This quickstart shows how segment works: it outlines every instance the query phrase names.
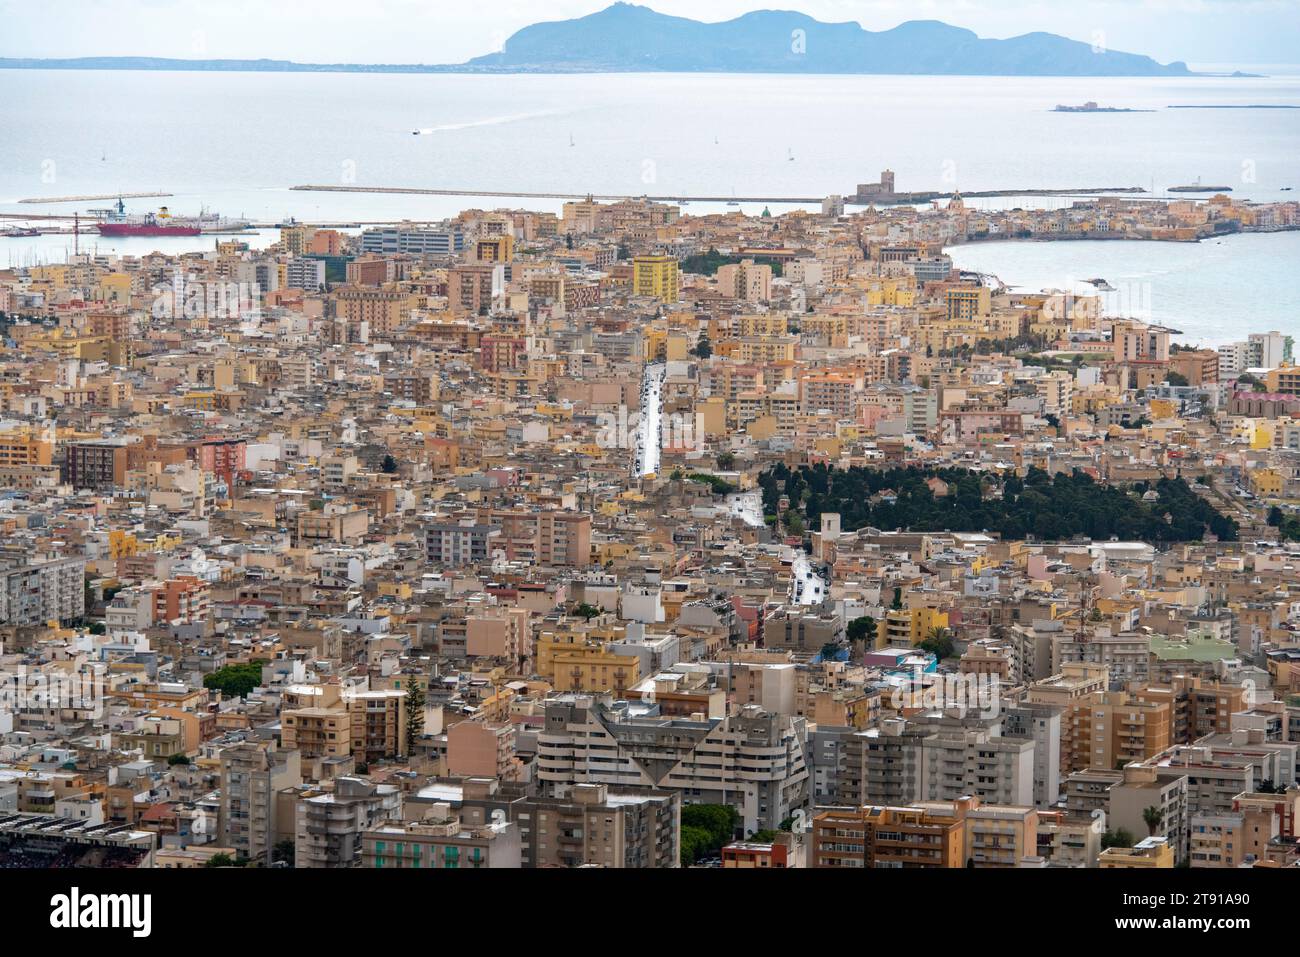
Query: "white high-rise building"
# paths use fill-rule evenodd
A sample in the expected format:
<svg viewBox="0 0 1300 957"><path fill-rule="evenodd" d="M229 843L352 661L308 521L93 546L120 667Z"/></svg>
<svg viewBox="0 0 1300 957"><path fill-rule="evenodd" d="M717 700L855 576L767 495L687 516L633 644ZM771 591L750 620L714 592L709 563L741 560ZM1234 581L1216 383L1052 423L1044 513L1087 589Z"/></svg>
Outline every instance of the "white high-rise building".
<svg viewBox="0 0 1300 957"><path fill-rule="evenodd" d="M51 621L67 621L82 617L85 612L85 560L80 558L37 557L0 554L0 624L19 625L43 625Z"/></svg>
<svg viewBox="0 0 1300 957"><path fill-rule="evenodd" d="M1271 369L1294 361L1294 339L1277 331L1272 331L1265 333L1254 333L1249 335L1247 340L1223 344L1219 349L1219 377L1221 381L1234 378L1253 368Z"/></svg>

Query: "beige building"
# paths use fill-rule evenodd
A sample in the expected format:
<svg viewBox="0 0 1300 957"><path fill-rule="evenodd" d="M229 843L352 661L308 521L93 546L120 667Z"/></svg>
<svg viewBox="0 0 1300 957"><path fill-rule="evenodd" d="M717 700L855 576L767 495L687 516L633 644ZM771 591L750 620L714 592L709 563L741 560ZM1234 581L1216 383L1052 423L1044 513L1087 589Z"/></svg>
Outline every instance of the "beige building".
<svg viewBox="0 0 1300 957"><path fill-rule="evenodd" d="M1099 867L1103 869L1169 869L1175 866L1174 854L1167 840L1161 837L1147 837L1132 848L1123 848L1115 847L1104 850L1099 857Z"/></svg>
<svg viewBox="0 0 1300 957"><path fill-rule="evenodd" d="M523 767L515 752L515 728L508 722L497 723L466 720L450 726L446 731L447 743L446 764L448 773L456 776L494 778L504 781L521 779Z"/></svg>
<svg viewBox="0 0 1300 957"><path fill-rule="evenodd" d="M270 743L245 742L225 749L220 754L220 774L219 843L234 848L241 857L270 864L275 843L294 834L293 821L280 818L278 792L302 783L300 753L292 750L278 750Z"/></svg>
<svg viewBox="0 0 1300 957"><path fill-rule="evenodd" d="M1124 692L1101 692L1073 701L1065 717L1071 728L1067 771L1089 768L1114 768L1130 762L1144 761L1171 746L1170 706L1166 703L1142 701Z"/></svg>
<svg viewBox="0 0 1300 957"><path fill-rule="evenodd" d="M718 269L717 278L719 293L725 297L751 302L765 302L771 299L772 270L770 265L758 265L750 258L739 263L723 265Z"/></svg>
<svg viewBox="0 0 1300 957"><path fill-rule="evenodd" d="M569 787L566 794L549 798L539 798L529 802L532 820L528 835L527 858L533 867L571 867L590 865L617 868L671 868L679 866L679 847L681 796L676 792L657 790L618 791L605 784L581 784Z"/></svg>

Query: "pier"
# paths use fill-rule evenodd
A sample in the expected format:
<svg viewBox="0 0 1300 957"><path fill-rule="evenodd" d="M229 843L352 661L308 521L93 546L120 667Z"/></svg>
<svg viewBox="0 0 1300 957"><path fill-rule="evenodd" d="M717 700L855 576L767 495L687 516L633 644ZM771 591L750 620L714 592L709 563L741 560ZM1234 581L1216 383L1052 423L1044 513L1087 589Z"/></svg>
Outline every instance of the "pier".
<svg viewBox="0 0 1300 957"><path fill-rule="evenodd" d="M154 191L152 192L128 192L99 195L86 195L55 197L43 197L25 198L17 201L21 204L54 204L74 202L109 201L120 199L159 198L169 198L175 195L169 192Z"/></svg>

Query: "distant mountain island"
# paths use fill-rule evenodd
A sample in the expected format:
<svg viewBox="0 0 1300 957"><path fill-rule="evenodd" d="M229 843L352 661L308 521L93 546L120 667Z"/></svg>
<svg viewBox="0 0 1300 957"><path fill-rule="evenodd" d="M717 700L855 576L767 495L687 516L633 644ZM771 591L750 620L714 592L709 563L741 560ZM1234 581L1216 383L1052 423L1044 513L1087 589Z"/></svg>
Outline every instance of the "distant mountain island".
<svg viewBox="0 0 1300 957"><path fill-rule="evenodd" d="M281 60L188 60L140 57L97 57L65 59L0 58L0 68L306 72L459 73L565 73L678 72L1026 76L1196 76L1183 61L1162 64L1147 56L1108 50L1096 51L1088 44L1040 31L1006 39L984 39L969 30L930 20L905 22L890 30L871 32L854 22L824 23L797 12L763 10L715 24L661 14L643 6L619 2L597 13L575 19L534 24L515 33L501 51L453 65L312 64Z"/></svg>
<svg viewBox="0 0 1300 957"><path fill-rule="evenodd" d="M468 66L519 71L558 70L596 72L636 71L849 74L1064 76L1172 76L1193 75L1184 62L1161 64L1149 57L1113 51L1094 52L1091 45L1041 31L1003 40L980 38L972 31L932 20L910 21L883 32L866 31L856 22L824 23L798 12L759 10L722 23L707 23L660 14L646 7L620 2L599 12L573 20L535 24L512 35L501 52L470 60Z"/></svg>

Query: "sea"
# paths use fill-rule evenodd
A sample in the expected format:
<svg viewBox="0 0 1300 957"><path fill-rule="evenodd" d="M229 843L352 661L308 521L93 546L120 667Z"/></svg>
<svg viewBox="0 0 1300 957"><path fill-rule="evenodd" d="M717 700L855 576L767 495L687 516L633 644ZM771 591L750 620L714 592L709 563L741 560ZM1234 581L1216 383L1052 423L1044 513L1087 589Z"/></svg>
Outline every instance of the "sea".
<svg viewBox="0 0 1300 957"><path fill-rule="evenodd" d="M1293 69L1261 77L1125 78L1032 78L669 74L533 75L254 73L0 70L0 213L74 213L112 204L106 200L47 201L64 197L157 191L171 196L125 200L130 213L164 206L187 216L205 209L270 225L286 220L361 224L442 218L467 208L524 208L559 211L564 199L390 195L293 191L302 184L619 195L717 196L682 207L686 215L728 210L724 197L798 199L848 193L892 168L899 190L1141 187L1160 197L1171 185L1231 185L1235 197L1267 202L1299 197L1300 155L1300 108L1300 82ZM1230 237L1196 244L1055 242L982 244L950 250L960 266L995 274L1010 286L1060 288L1089 277L1149 286L1149 308L1162 320L1207 343L1278 328L1300 333L1295 273L1300 254L1296 233ZM0 267L63 260L74 244L70 234L0 239ZM102 239L92 233L77 240L81 249L126 254L211 249L214 237ZM976 206L1060 207L1076 201L1071 196L970 200ZM1140 113L1056 113L1053 106L1091 101ZM742 202L745 213L780 212L806 204ZM275 241L275 228L246 236L254 247Z"/></svg>

